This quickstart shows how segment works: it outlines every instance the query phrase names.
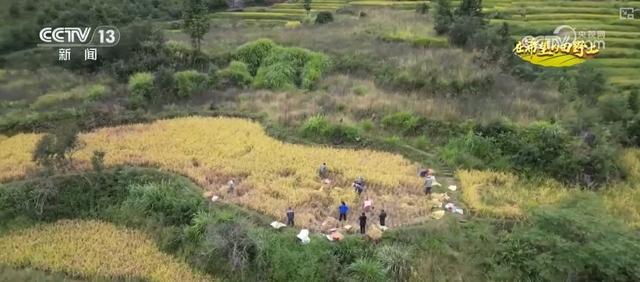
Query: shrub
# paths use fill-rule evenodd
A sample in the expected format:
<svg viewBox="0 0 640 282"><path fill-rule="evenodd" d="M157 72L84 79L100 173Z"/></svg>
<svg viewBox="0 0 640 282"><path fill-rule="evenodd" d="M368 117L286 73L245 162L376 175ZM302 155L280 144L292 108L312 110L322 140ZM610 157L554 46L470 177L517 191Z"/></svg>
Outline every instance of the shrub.
<svg viewBox="0 0 640 282"><path fill-rule="evenodd" d="M287 21L285 25L286 28L295 29L300 27L301 26L301 22L299 21Z"/></svg>
<svg viewBox="0 0 640 282"><path fill-rule="evenodd" d="M360 141L360 135L358 129L354 127L341 124L331 124L323 133L323 135L334 144L351 143L355 143Z"/></svg>
<svg viewBox="0 0 640 282"><path fill-rule="evenodd" d="M376 261L369 259L358 259L347 268L348 275L351 280L349 281L375 282L387 281L386 277L385 272L382 265Z"/></svg>
<svg viewBox="0 0 640 282"><path fill-rule="evenodd" d="M322 135L323 131L328 128L330 124L328 120L323 116L319 115L317 116L311 117L301 126L300 131L301 136L306 138L310 138Z"/></svg>
<svg viewBox="0 0 640 282"><path fill-rule="evenodd" d="M335 144L350 143L360 142L360 135L357 128L341 124L333 124L328 121L322 116L316 116L309 119L301 126L300 131L301 136L312 139L331 142Z"/></svg>
<svg viewBox="0 0 640 282"><path fill-rule="evenodd" d="M635 235L620 224L618 220L603 212L603 207L596 199L587 197L576 197L571 200L554 207L542 207L535 211L531 218L531 224L518 225L503 241L498 252L498 265L504 268L511 276L501 280L534 281L557 281L569 279L577 281L638 281L640 277L638 270L640 266L637 255L640 250L640 243Z"/></svg>
<svg viewBox="0 0 640 282"><path fill-rule="evenodd" d="M626 132L630 143L636 145L636 146L640 146L640 114L636 114L627 124Z"/></svg>
<svg viewBox="0 0 640 282"><path fill-rule="evenodd" d="M598 97L598 107L601 114L603 120L609 122L624 121L630 118L633 114L628 103L628 99L625 95L617 94L609 94Z"/></svg>
<svg viewBox="0 0 640 282"><path fill-rule="evenodd" d="M280 89L286 89L296 87L308 89L312 89L328 66L329 62L328 58L323 54L310 51L306 49L293 47L284 47L278 46L267 40L270 44L264 43L260 44L248 43L240 47L241 52L237 52L244 54L242 61L248 64L255 63L258 65L255 75L253 86L257 88ZM263 57L257 58L258 54ZM250 53L248 50L254 50Z"/></svg>
<svg viewBox="0 0 640 282"><path fill-rule="evenodd" d="M218 76L223 84L228 85L234 85L243 87L249 85L253 79L249 71L248 67L245 63L238 61L232 61L227 68L223 69L218 72Z"/></svg>
<svg viewBox="0 0 640 282"><path fill-rule="evenodd" d="M296 87L293 83L296 77L296 72L294 67L289 63L283 62L280 62L260 67L258 71L254 80L253 86L257 88L278 89L288 89Z"/></svg>
<svg viewBox="0 0 640 282"><path fill-rule="evenodd" d="M174 75L178 91L178 97L189 97L198 94L202 93L206 88L208 79L206 74L200 73L194 70L189 70L185 71L176 72Z"/></svg>
<svg viewBox="0 0 640 282"><path fill-rule="evenodd" d="M95 101L99 100L103 98L107 95L107 87L101 84L94 84L89 88L87 92L86 99L89 101Z"/></svg>
<svg viewBox="0 0 640 282"><path fill-rule="evenodd" d="M451 24L453 21L453 16L451 10L451 0L438 0L437 5L435 16L435 22L434 29L439 36L448 32Z"/></svg>
<svg viewBox="0 0 640 282"><path fill-rule="evenodd" d="M332 13L327 11L320 11L316 16L315 23L318 24L324 24L334 21Z"/></svg>
<svg viewBox="0 0 640 282"><path fill-rule="evenodd" d="M169 68L163 67L158 70L155 74L154 85L155 90L157 93L161 93L166 97L170 97L176 94L176 83L175 74L173 70Z"/></svg>
<svg viewBox="0 0 640 282"><path fill-rule="evenodd" d="M411 135L416 134L419 128L420 124L420 118L409 112L399 112L385 116L382 120L382 124L384 128L394 130L398 132L402 133L406 135Z"/></svg>
<svg viewBox="0 0 640 282"><path fill-rule="evenodd" d="M318 53L314 53L310 55L310 56L302 71L302 87L306 89L313 89L316 85L325 70L328 66L328 59L325 55Z"/></svg>
<svg viewBox="0 0 640 282"><path fill-rule="evenodd" d="M370 119L365 119L360 122L360 127L365 131L371 131L374 127L375 126L373 121Z"/></svg>
<svg viewBox="0 0 640 282"><path fill-rule="evenodd" d="M183 193L175 187L169 183L153 183L142 185L134 185L129 188L129 194L127 198L123 203L124 206L132 210L138 210L147 216L155 216L171 225L187 225L191 223L194 216L197 212L203 209L203 202L198 197L184 197Z"/></svg>
<svg viewBox="0 0 640 282"><path fill-rule="evenodd" d="M385 245L376 250L376 257L382 264L387 274L395 281L408 281L413 271L411 263L411 254L407 249L399 245Z"/></svg>
<svg viewBox="0 0 640 282"><path fill-rule="evenodd" d="M152 95L154 82L154 78L152 74L147 72L142 72L140 73L136 73L131 76L128 83L128 87L131 93L131 97L132 101L135 105L140 106L144 103L152 100Z"/></svg>
<svg viewBox="0 0 640 282"><path fill-rule="evenodd" d="M420 14L428 14L430 9L430 6L426 3L420 3L416 8L416 12Z"/></svg>
<svg viewBox="0 0 640 282"><path fill-rule="evenodd" d="M270 53L272 49L276 46L270 39L259 39L254 41L246 43L238 48L234 54L234 58L239 61L245 63L248 70L252 77L257 74L257 71L261 64L263 59L267 57Z"/></svg>

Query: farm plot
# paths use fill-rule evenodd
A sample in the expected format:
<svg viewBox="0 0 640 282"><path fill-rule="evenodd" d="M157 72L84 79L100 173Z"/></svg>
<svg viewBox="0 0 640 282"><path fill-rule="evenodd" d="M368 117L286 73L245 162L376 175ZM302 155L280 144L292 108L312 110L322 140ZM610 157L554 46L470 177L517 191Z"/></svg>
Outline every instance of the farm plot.
<svg viewBox="0 0 640 282"><path fill-rule="evenodd" d="M78 277L92 279L102 279L106 278L115 280L142 279L150 281L212 281L211 277L193 272L186 264L178 261L160 252L151 239L139 232L116 227L113 225L96 221L82 221L64 220L56 223L40 225L35 227L15 231L0 237L0 263L16 267L23 267L28 266L47 271L66 273Z"/></svg>
<svg viewBox="0 0 640 282"><path fill-rule="evenodd" d="M329 216L335 217L340 200L344 200L358 212L362 199L357 197L350 184L358 176L364 176L368 187L362 197L371 196L379 207L384 207L387 212L394 215L391 226L403 224L429 214L431 207L431 202L421 195L421 181L416 175L418 166L398 155L368 150L339 149L283 143L267 136L259 124L241 119L192 117L159 121L149 124L128 125L102 129L79 135L82 146L74 155L76 165L80 168L90 168L89 161L94 151L106 151L105 162L107 166L129 165L154 167L188 176L204 188L228 201L236 203L278 218L282 217L286 208L290 205L296 209L296 222L301 226L316 227ZM39 137L32 134L14 136L0 141L0 154L6 157L0 162L0 179L5 180L23 177L37 166L28 157L32 152ZM325 161L331 169L331 184L323 183L317 175L318 166ZM239 183L234 194L227 194L225 183L232 177L238 179Z"/></svg>

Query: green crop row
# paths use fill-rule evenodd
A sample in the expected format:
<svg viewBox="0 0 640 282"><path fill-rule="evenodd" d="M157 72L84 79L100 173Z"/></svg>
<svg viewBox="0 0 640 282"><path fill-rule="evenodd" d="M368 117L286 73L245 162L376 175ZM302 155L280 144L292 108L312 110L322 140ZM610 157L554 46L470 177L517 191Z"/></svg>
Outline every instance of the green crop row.
<svg viewBox="0 0 640 282"><path fill-rule="evenodd" d="M427 1L353 1L348 4L358 7L388 7L400 9L412 9L423 3L430 3Z"/></svg>
<svg viewBox="0 0 640 282"><path fill-rule="evenodd" d="M523 10L527 15L540 14L572 13L591 14L614 15L618 15L618 8L611 8L589 7L519 7L509 5L511 6L498 6L491 8L486 8L482 10L486 13L490 13L497 12L510 14L514 15L519 15Z"/></svg>
<svg viewBox="0 0 640 282"><path fill-rule="evenodd" d="M214 13L211 17L218 18L225 18L248 19L265 19L286 20L302 20L304 16L302 15L282 13L262 12L220 12L218 13Z"/></svg>

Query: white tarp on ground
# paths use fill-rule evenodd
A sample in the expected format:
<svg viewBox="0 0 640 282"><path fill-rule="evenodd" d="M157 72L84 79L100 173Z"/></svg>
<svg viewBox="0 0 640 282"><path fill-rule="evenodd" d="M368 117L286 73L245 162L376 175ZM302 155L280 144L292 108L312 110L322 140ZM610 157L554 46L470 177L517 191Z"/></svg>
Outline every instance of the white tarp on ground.
<svg viewBox="0 0 640 282"><path fill-rule="evenodd" d="M275 221L270 224L273 228L278 229L279 229L286 226L287 225L281 222Z"/></svg>
<svg viewBox="0 0 640 282"><path fill-rule="evenodd" d="M298 238L301 240L302 244L308 244L310 241L309 234L309 230L307 229L302 229L298 235L297 234L297 238Z"/></svg>

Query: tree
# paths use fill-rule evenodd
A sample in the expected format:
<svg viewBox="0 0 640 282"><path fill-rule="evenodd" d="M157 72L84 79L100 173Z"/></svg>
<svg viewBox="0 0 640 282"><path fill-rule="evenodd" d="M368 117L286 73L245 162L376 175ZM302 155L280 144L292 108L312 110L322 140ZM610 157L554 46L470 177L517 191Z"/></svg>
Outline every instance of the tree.
<svg viewBox="0 0 640 282"><path fill-rule="evenodd" d="M72 164L72 156L79 143L77 136L78 130L77 126L73 124L59 126L53 133L45 135L38 143L32 155L34 161L43 168L45 173L50 175L56 171L68 169Z"/></svg>
<svg viewBox="0 0 640 282"><path fill-rule="evenodd" d="M460 6L455 10L455 14L458 16L479 17L483 17L482 8L482 0L463 0L460 4Z"/></svg>
<svg viewBox="0 0 640 282"><path fill-rule="evenodd" d="M447 33L451 24L453 21L453 16L451 12L451 4L450 0L438 0L435 18L435 22L434 29L437 34L441 35Z"/></svg>
<svg viewBox="0 0 640 282"><path fill-rule="evenodd" d="M207 32L209 28L208 10L205 0L185 0L183 12L184 28L189 35L192 42L193 48L200 52L201 42L204 36Z"/></svg>
<svg viewBox="0 0 640 282"><path fill-rule="evenodd" d="M234 9L242 9L244 6L244 1L242 0L226 0L228 7L233 10Z"/></svg>
<svg viewBox="0 0 640 282"><path fill-rule="evenodd" d="M307 12L307 14L308 16L311 9L311 6L312 0L304 0L304 5L303 3L304 8Z"/></svg>

